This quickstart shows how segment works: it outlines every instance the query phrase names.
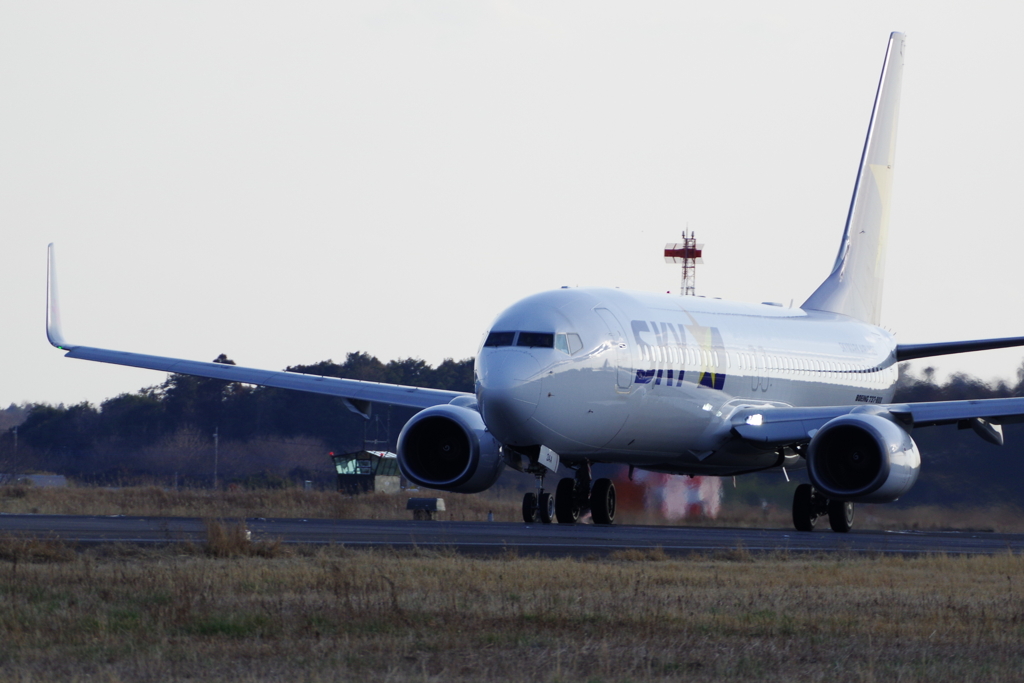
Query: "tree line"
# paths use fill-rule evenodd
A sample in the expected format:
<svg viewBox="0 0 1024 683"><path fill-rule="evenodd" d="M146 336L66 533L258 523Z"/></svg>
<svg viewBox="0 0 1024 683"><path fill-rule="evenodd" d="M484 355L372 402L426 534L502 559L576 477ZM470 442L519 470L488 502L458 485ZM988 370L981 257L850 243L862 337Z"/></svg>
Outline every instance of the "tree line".
<svg viewBox="0 0 1024 683"><path fill-rule="evenodd" d="M297 459L304 463L300 476L321 476L330 471L329 451L343 453L361 449L366 439L393 450L398 431L415 410L375 405L369 421L351 412L340 398L171 373L163 383L107 399L98 406L85 402L69 406L42 403L11 407L3 413L20 412L24 419L0 438L0 457L18 468L52 471L98 481L150 475L163 476L172 471L199 481L212 476L213 442L216 433L218 450L225 450L225 469L221 469L222 477L252 476L254 463L280 473ZM473 392L473 360L445 360L435 368L422 360L409 358L383 362L368 353L353 352L341 364L331 360L287 367L287 372ZM287 456L300 443L317 452L316 458ZM267 443L283 457L245 457L245 452L268 450ZM183 449L195 457L173 457L173 451ZM224 353L213 362L234 364Z"/></svg>
<svg viewBox="0 0 1024 683"><path fill-rule="evenodd" d="M219 481L255 481L264 478L316 479L329 487L334 472L327 452L345 453L369 447L394 449L399 431L416 410L375 405L369 422L351 412L340 398L173 374L162 383L108 399L97 406L87 403L72 405L31 404L0 410L0 472L48 471L102 484L176 478L207 486L213 477L214 433L218 434ZM1024 426L1005 425L1006 445L999 448L954 425L913 430L912 435L924 456L920 480L899 504L967 504L1010 503L1024 507L1024 451ZM342 364L330 360L286 368L294 372L469 392L473 392L473 360L446 360L435 368L416 358L383 362L365 352L348 353ZM918 374L902 364L894 401L905 402L1024 397L1024 364L1013 379L987 382L960 372L940 383L928 366ZM216 362L232 363L224 354Z"/></svg>

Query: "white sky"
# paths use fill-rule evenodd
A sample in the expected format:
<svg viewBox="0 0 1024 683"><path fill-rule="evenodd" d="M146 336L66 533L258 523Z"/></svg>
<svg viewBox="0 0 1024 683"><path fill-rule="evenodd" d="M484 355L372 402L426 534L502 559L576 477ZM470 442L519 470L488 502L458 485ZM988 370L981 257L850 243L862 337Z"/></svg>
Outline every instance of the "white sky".
<svg viewBox="0 0 1024 683"><path fill-rule="evenodd" d="M383 359L469 357L496 313L523 296L564 285L601 285L653 291L677 290L679 269L663 262L660 250L689 223L707 249L697 280L698 294L750 301L802 302L826 275L835 257L889 31L908 33L883 317L905 343L1024 335L1024 292L1018 277L1024 241L1020 200L1024 179L1024 43L1019 36L1024 6L1006 3L876 2L839 3L523 2L23 2L0 0L0 403L96 401L163 381L161 373L63 359L44 338L45 248L57 242L65 334L74 343L205 360L224 352L241 364L274 369L367 351ZM1012 350L933 359L940 372L963 370L983 377L1012 376L1024 351Z"/></svg>

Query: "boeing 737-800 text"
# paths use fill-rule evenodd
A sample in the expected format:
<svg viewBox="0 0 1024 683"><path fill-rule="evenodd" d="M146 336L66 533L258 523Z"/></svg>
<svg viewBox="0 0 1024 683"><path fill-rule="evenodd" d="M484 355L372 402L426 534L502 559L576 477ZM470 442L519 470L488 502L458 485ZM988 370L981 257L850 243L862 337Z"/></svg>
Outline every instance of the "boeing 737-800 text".
<svg viewBox="0 0 1024 683"><path fill-rule="evenodd" d="M476 493L494 485L506 466L536 475L539 492L525 495L522 512L526 521L574 523L587 508L597 523L612 523L615 513L615 487L609 479L591 480L591 463L617 463L662 473L723 476L785 468L807 468L811 483L798 486L792 507L795 527L808 531L826 514L834 531L849 531L855 502L890 502L905 494L917 480L922 458L910 434L913 428L953 423L972 428L984 439L1002 444L1001 423L1024 420L1024 399L892 404L899 360L1024 344L1024 337L917 345L900 345L879 324L899 98L903 69L904 35L891 34L841 244L832 272L799 309L605 289L564 288L527 297L498 315L475 359L475 392L471 394L304 375L98 349L65 342L59 321L53 249L49 253L47 334L51 343L76 358L338 396L364 417L374 401L422 409L403 427L397 447L400 467L409 482L436 489ZM562 463L576 474L560 480L554 492L545 490L545 477Z"/></svg>

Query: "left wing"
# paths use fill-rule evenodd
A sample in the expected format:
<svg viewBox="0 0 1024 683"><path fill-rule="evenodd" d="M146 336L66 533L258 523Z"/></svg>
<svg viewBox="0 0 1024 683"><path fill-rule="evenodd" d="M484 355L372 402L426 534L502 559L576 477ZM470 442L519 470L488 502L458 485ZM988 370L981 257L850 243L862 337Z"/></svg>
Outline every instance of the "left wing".
<svg viewBox="0 0 1024 683"><path fill-rule="evenodd" d="M908 429L913 428L956 423L962 428L972 427L983 439L1002 446L1001 424L1024 422L1024 397L999 399L969 400L876 405L872 406L791 407L743 408L732 416L732 431L743 439L765 445L778 446L808 442L824 424L837 417L852 413L887 413Z"/></svg>
<svg viewBox="0 0 1024 683"><path fill-rule="evenodd" d="M263 370L219 363L193 361L97 348L72 344L65 341L60 321L56 281L54 247L51 243L48 250L47 337L52 345L67 352L67 357L245 383L335 396L345 399L346 407L365 418L369 418L369 403L382 403L422 409L451 402L462 397L472 399L473 395L468 393L336 378L281 371Z"/></svg>

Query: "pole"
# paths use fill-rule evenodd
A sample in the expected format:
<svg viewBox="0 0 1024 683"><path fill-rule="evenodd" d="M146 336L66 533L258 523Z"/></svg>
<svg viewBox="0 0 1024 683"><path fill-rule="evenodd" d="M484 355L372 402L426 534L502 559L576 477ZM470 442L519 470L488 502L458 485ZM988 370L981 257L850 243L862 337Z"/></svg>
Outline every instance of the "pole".
<svg viewBox="0 0 1024 683"><path fill-rule="evenodd" d="M213 480L213 487L216 489L218 485L218 470L219 448L219 427L216 427L213 435L215 450Z"/></svg>

